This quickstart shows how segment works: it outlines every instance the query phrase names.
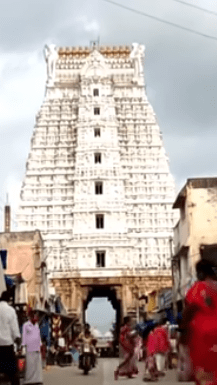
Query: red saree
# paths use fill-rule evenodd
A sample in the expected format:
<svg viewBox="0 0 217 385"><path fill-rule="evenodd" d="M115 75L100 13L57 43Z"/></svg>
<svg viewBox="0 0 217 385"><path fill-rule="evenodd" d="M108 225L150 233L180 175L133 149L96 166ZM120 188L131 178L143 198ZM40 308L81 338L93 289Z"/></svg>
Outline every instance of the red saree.
<svg viewBox="0 0 217 385"><path fill-rule="evenodd" d="M130 377L134 375L134 374L138 374L138 369L136 365L135 345L135 341L131 337L130 335L131 329L126 325L121 328L119 341L120 343L120 357L122 360L122 362L126 360L131 354L131 357L126 364L119 369L118 374L120 376L126 376Z"/></svg>
<svg viewBox="0 0 217 385"><path fill-rule="evenodd" d="M168 353L170 349L170 344L167 330L164 327L160 326L154 330L155 344L155 353Z"/></svg>
<svg viewBox="0 0 217 385"><path fill-rule="evenodd" d="M147 346L146 344L147 350L147 355L148 357L156 353L156 345L155 336L153 331L152 330L149 334L147 341Z"/></svg>
<svg viewBox="0 0 217 385"><path fill-rule="evenodd" d="M154 332L155 331L151 331L148 336L147 340L146 349L147 355L145 361L145 372L144 381L153 380L151 381L156 381L158 376L158 374L155 357L156 349L156 336ZM148 377L147 378L147 373L150 376Z"/></svg>
<svg viewBox="0 0 217 385"><path fill-rule="evenodd" d="M190 323L189 338L189 350L192 361L195 379L198 385L217 385L217 282L209 280L210 281L203 281L197 282L191 287L186 296L186 306L194 305L198 306L198 310Z"/></svg>

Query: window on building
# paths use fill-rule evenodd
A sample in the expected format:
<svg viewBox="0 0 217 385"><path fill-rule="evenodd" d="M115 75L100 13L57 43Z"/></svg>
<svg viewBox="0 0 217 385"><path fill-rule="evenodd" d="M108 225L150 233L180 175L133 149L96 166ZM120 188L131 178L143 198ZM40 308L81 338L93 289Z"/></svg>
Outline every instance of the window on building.
<svg viewBox="0 0 217 385"><path fill-rule="evenodd" d="M94 162L97 163L101 163L101 153L95 153L94 156Z"/></svg>
<svg viewBox="0 0 217 385"><path fill-rule="evenodd" d="M104 228L104 215L102 214L97 214L96 217L96 227L97 229L101 229Z"/></svg>
<svg viewBox="0 0 217 385"><path fill-rule="evenodd" d="M95 193L96 195L100 195L103 194L103 183L101 182L95 182Z"/></svg>
<svg viewBox="0 0 217 385"><path fill-rule="evenodd" d="M95 128L94 131L94 136L96 137L100 136L99 137L101 136L100 128Z"/></svg>
<svg viewBox="0 0 217 385"><path fill-rule="evenodd" d="M99 89L94 89L93 92L94 97L95 96L99 96Z"/></svg>
<svg viewBox="0 0 217 385"><path fill-rule="evenodd" d="M100 115L100 108L96 107L94 109L94 115Z"/></svg>
<svg viewBox="0 0 217 385"><path fill-rule="evenodd" d="M105 251L97 251L96 254L96 267L105 267Z"/></svg>

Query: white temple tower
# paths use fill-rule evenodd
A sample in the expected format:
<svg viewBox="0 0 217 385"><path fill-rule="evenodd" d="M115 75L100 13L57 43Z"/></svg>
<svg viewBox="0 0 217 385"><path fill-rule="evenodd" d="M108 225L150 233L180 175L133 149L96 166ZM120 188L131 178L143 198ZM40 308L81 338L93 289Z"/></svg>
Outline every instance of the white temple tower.
<svg viewBox="0 0 217 385"><path fill-rule="evenodd" d="M89 48L77 47L57 48L52 45L45 49L48 73L45 98L37 116L21 194L20 208L17 217L19 230L26 231L40 229L45 242L45 253L48 263L49 277L66 276L76 271L83 276L120 275L123 270L130 268L139 270L141 274L148 275L170 274L171 260L170 256L169 239L173 234L174 218L172 207L175 196L175 187L163 145L161 133L152 108L146 97L143 67L144 53L144 46L134 43L132 47L95 47Z"/></svg>

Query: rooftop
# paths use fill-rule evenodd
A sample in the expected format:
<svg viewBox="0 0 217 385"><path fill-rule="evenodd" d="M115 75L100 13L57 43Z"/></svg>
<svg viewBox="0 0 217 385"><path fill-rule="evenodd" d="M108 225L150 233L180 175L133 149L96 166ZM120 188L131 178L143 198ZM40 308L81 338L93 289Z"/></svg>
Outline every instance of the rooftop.
<svg viewBox="0 0 217 385"><path fill-rule="evenodd" d="M115 57L128 57L130 54L132 49L131 46L102 46L86 47L78 46L76 47L59 47L58 49L58 53L60 57L70 57L68 56L75 57L85 57L89 55L93 50L94 49L98 50L103 56L110 57L110 56Z"/></svg>
<svg viewBox="0 0 217 385"><path fill-rule="evenodd" d="M217 177L205 177L201 178L189 178L184 186L179 193L173 205L173 209L180 208L182 204L186 197L186 191L187 187L189 187L195 189L199 189L197 188L204 189L216 187L217 187Z"/></svg>
<svg viewBox="0 0 217 385"><path fill-rule="evenodd" d="M36 235L37 234L41 241L42 239L41 234L39 230L36 230L32 231L25 231L7 232L0 232L0 239L21 241L25 241L34 240L34 238Z"/></svg>

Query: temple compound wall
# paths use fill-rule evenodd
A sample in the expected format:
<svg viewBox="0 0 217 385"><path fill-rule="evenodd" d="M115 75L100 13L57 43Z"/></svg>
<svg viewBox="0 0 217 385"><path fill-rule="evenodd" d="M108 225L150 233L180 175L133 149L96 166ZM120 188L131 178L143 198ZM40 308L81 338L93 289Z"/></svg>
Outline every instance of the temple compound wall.
<svg viewBox="0 0 217 385"><path fill-rule="evenodd" d="M145 46L135 43L130 47L66 47L46 46L44 51L47 64L47 78L45 98L37 116L31 143L31 148L26 166L26 172L21 191L20 208L17 216L19 231L38 229L42 232L49 274L50 284L58 288L65 300L69 312L81 312L82 302L91 286L97 286L101 279L110 280L108 284L101 283L101 289L105 285L113 285L123 303L123 314L135 307L136 291L146 294L162 287L171 286L171 260L169 239L172 237L175 218L172 206L175 196L175 187L173 178L169 170L168 158L163 145L162 136L153 110L147 98L145 90L144 69ZM132 293L131 285L140 287ZM128 275L134 283L128 284Z"/></svg>

